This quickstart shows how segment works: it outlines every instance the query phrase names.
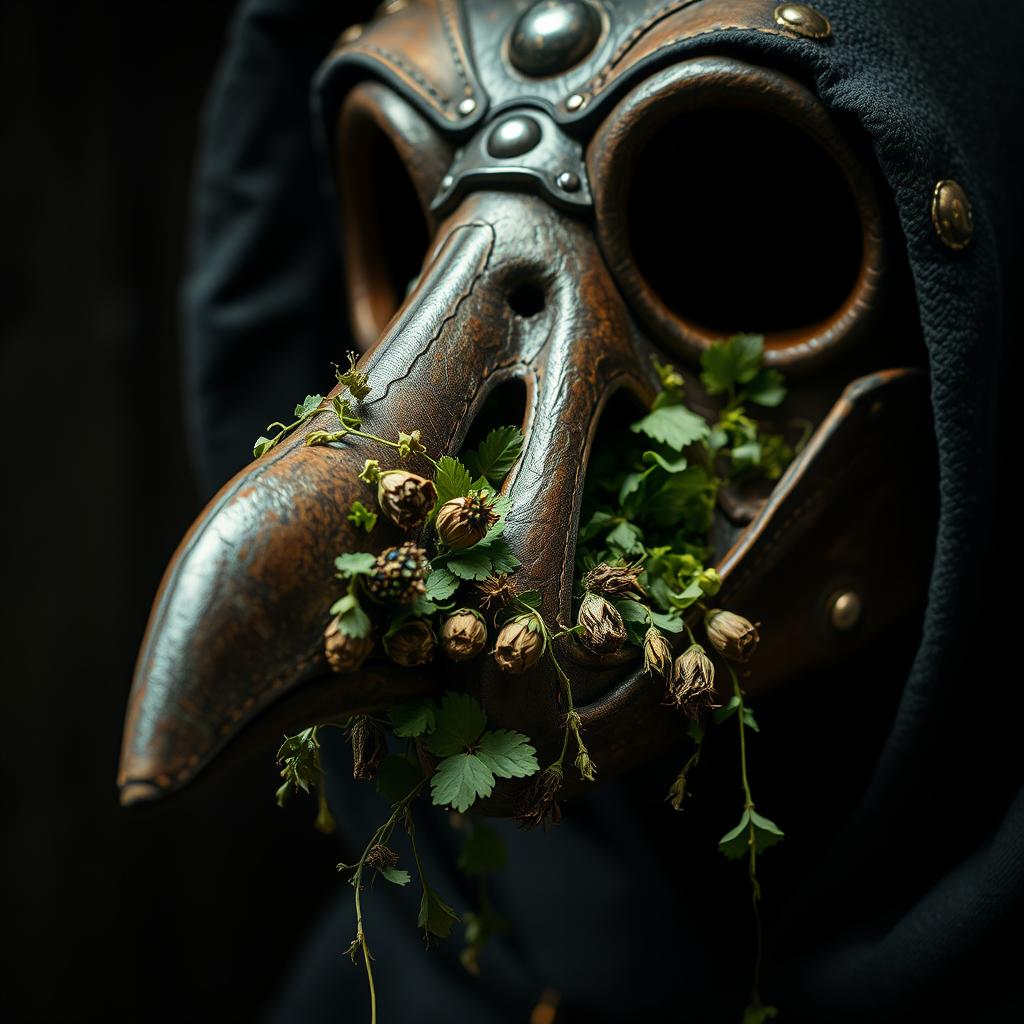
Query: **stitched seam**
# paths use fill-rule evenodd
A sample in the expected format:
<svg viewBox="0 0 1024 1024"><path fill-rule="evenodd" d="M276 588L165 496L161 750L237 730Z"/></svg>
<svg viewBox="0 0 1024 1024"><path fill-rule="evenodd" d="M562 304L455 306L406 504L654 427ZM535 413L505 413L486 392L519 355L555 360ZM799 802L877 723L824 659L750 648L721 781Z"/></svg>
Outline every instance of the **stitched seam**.
<svg viewBox="0 0 1024 1024"><path fill-rule="evenodd" d="M359 48L364 52L375 54L404 73L443 108L448 108L451 103L451 98L445 96L426 79L424 75L396 54L374 45L367 44Z"/></svg>
<svg viewBox="0 0 1024 1024"><path fill-rule="evenodd" d="M455 29L453 25L455 17L451 0L440 0L439 11L444 36L453 60L458 77L462 80L465 95L472 96L473 90L456 39Z"/></svg>

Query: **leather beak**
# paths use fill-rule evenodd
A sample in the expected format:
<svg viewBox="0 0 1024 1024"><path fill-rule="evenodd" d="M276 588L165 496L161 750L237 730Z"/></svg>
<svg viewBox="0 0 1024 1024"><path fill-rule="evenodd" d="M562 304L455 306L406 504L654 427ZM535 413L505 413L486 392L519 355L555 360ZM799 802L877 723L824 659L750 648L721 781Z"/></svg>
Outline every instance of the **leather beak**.
<svg viewBox="0 0 1024 1024"><path fill-rule="evenodd" d="M179 789L229 747L265 744L285 730L391 703L430 689L442 673L450 686L454 666L417 673L372 658L361 672L331 676L322 657L322 635L341 585L334 579L333 559L344 551L381 549L403 538L382 516L370 538L345 520L354 498L372 504L372 492L357 478L366 458L397 466L397 454L375 442L352 436L330 446L305 447L309 431L338 429L333 412L326 410L225 485L188 533L165 574L140 653L125 728L119 783L123 804L137 803ZM516 577L523 589L540 589L549 622L565 617L571 597L573 544L585 460L580 458L608 393L624 384L648 398L655 387L645 342L637 338L586 228L530 197L521 197L521 218L508 218L509 196L492 209L486 194L469 199L442 228L419 282L377 345L361 360L373 390L359 408L365 431L387 439L417 428L433 457L456 451L492 386L515 376L525 381L528 398L525 453L506 486L515 500L506 535L523 564ZM537 684L540 694L520 729L558 734L557 680ZM495 718L501 719L510 688L487 658L470 673ZM544 309L530 319L515 315L507 296L526 281L544 294ZM429 475L430 465L414 456L406 468Z"/></svg>

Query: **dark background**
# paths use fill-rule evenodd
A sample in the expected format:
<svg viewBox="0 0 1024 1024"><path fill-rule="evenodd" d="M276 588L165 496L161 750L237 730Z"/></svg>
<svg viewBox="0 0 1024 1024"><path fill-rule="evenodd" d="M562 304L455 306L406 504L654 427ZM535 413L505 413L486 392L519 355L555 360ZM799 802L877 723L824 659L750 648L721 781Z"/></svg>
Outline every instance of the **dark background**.
<svg viewBox="0 0 1024 1024"><path fill-rule="evenodd" d="M312 805L276 808L273 751L155 811L129 813L118 808L115 783L122 720L136 653L162 569L204 500L191 472L183 419L177 308L200 111L226 39L232 1L51 4L4 0L0 4L0 261L5 490L3 560L4 827L3 834L5 1017L21 1021L188 1021L256 1019L296 946L296 936L338 886L331 843L311 830Z"/></svg>

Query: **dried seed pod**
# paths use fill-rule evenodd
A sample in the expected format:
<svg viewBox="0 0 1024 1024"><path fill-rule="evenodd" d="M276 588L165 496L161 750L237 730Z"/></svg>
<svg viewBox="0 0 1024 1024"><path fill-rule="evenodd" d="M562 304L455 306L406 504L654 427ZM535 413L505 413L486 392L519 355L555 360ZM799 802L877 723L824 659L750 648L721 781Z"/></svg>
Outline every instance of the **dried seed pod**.
<svg viewBox="0 0 1024 1024"><path fill-rule="evenodd" d="M494 498L490 491L474 490L464 497L457 497L445 502L439 509L435 524L439 538L445 544L454 549L465 549L481 541L486 535L488 531L498 520L498 516L494 509Z"/></svg>
<svg viewBox="0 0 1024 1024"><path fill-rule="evenodd" d="M459 662L468 660L480 654L485 648L488 636L486 624L480 614L471 609L464 608L455 612L445 620L441 630L441 642L445 652L451 660Z"/></svg>
<svg viewBox="0 0 1024 1024"><path fill-rule="evenodd" d="M577 621L582 628L580 638L585 647L599 655L611 654L621 649L628 638L624 622L620 613L607 599L598 594L587 592L580 605Z"/></svg>
<svg viewBox="0 0 1024 1024"><path fill-rule="evenodd" d="M403 470L390 470L379 474L377 495L380 508L391 521L404 530L415 530L423 524L437 500L435 485L431 480Z"/></svg>
<svg viewBox="0 0 1024 1024"><path fill-rule="evenodd" d="M729 659L741 662L747 661L755 651L760 639L756 626L744 617L728 611L717 609L711 609L706 613L704 623L708 639L717 651Z"/></svg>
<svg viewBox="0 0 1024 1024"><path fill-rule="evenodd" d="M497 611L511 604L519 595L519 590L509 575L505 574L494 574L477 584L477 588L480 593L480 603L483 611Z"/></svg>
<svg viewBox="0 0 1024 1024"><path fill-rule="evenodd" d="M363 781L372 781L376 776L378 767L385 750L386 740L384 730L371 717L363 715L355 717L350 728L349 737L353 751L353 778Z"/></svg>
<svg viewBox="0 0 1024 1024"><path fill-rule="evenodd" d="M655 627L651 625L645 636L643 649L645 670L653 676L667 679L672 667L672 651L671 646L663 633Z"/></svg>
<svg viewBox="0 0 1024 1024"><path fill-rule="evenodd" d="M697 717L702 710L715 707L714 700L715 695L714 686L715 672L713 664L702 647L694 643L681 655L675 661L667 689L669 700L673 705L690 717Z"/></svg>
<svg viewBox="0 0 1024 1024"><path fill-rule="evenodd" d="M387 846L382 844L374 844L367 853L365 863L375 870L381 871L395 868L400 860L398 854Z"/></svg>
<svg viewBox="0 0 1024 1024"><path fill-rule="evenodd" d="M324 637L324 647L326 659L331 669L336 673L352 672L358 670L373 648L374 642L372 636L356 637L347 636L341 631L338 618L334 618L325 630Z"/></svg>
<svg viewBox="0 0 1024 1024"><path fill-rule="evenodd" d="M583 584L586 591L610 597L615 596L642 600L646 598L646 592L637 580L644 568L639 564L610 565L606 563L600 563L585 574L583 578Z"/></svg>
<svg viewBox="0 0 1024 1024"><path fill-rule="evenodd" d="M428 623L420 618L406 623L393 632L384 636L383 641L385 651L390 658L401 666L412 668L426 663L432 660L435 646L435 637Z"/></svg>
<svg viewBox="0 0 1024 1024"><path fill-rule="evenodd" d="M376 599L387 603L408 604L425 593L424 581L430 569L425 550L410 541L396 547L387 548L377 556L375 569L372 575L365 577L367 592Z"/></svg>
<svg viewBox="0 0 1024 1024"><path fill-rule="evenodd" d="M537 664L543 654L545 645L544 638L533 615L520 615L506 623L499 632L494 652L495 659L500 669L513 674L525 672Z"/></svg>
<svg viewBox="0 0 1024 1024"><path fill-rule="evenodd" d="M556 799L563 785L563 771L560 764L556 763L546 768L532 783L524 800L516 814L516 818L521 827L528 830L541 825L546 827L549 823L556 824L561 820L561 811Z"/></svg>

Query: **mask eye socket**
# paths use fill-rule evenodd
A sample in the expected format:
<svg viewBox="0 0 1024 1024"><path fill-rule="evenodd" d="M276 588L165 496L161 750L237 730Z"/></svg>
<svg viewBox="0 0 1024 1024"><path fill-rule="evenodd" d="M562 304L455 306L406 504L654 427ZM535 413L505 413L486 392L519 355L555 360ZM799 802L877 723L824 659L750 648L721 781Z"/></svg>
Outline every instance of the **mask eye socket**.
<svg viewBox="0 0 1024 1024"><path fill-rule="evenodd" d="M338 184L344 232L345 270L350 316L357 344L364 350L370 347L381 335L420 272L435 225L427 209L451 160L451 151L425 119L402 98L378 82L362 82L348 93L339 113L336 153Z"/></svg>
<svg viewBox="0 0 1024 1024"><path fill-rule="evenodd" d="M595 136L588 152L588 168L594 193L599 239L609 265L637 316L659 341L695 362L713 341L739 331L765 334L767 361L793 371L817 365L864 333L878 304L883 261L882 216L871 174L814 95L786 75L730 60L702 58L672 67L636 87L618 105Z"/></svg>

